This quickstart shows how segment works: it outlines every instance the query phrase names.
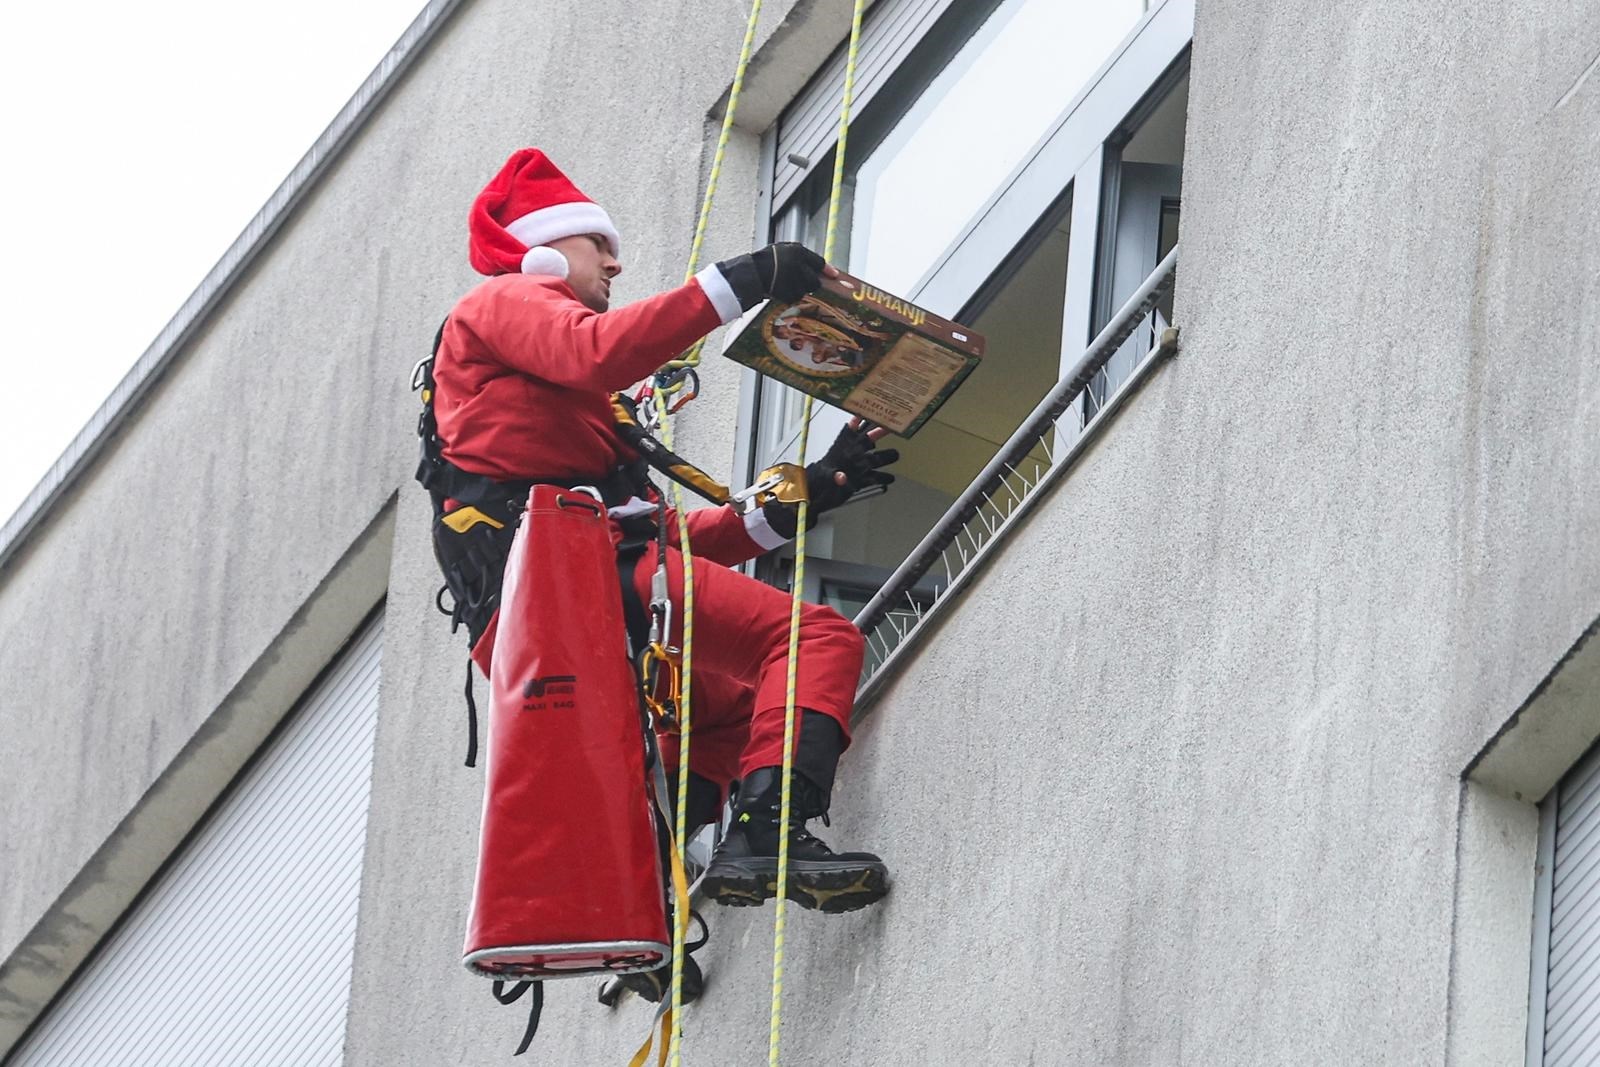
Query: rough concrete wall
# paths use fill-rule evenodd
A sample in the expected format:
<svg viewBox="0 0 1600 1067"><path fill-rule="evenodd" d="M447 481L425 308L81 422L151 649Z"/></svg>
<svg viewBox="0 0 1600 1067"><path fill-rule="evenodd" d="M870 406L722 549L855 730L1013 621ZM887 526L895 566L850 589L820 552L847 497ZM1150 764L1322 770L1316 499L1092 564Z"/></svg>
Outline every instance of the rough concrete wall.
<svg viewBox="0 0 1600 1067"><path fill-rule="evenodd" d="M413 269L396 261L396 235L344 226L337 196L314 195L297 221L304 240L282 243L265 258L153 392L136 423L121 435L8 568L0 596L0 778L15 803L4 804L0 832L7 891L0 900L0 957L4 957L246 673L392 495L406 468L403 367L426 324L414 299L397 315L393 289Z"/></svg>
<svg viewBox="0 0 1600 1067"><path fill-rule="evenodd" d="M864 722L844 773L832 840L881 849L899 878L894 895L874 911L835 919L798 914L789 934L786 1063L1419 1063L1445 1060L1460 770L1600 607L1600 558L1592 550L1600 469L1600 174L1582 150L1600 117L1600 78L1566 94L1600 49L1600 23L1586 4L1415 11L1372 2L1290 10L1255 0L1206 0L1197 25L1177 314L1186 345L1002 555ZM455 950L470 848L441 813L383 848L428 855L379 943L366 928L351 1048L356 1062L472 1062L506 1052L520 1024L463 979L436 977L437 955ZM766 1033L770 913L712 913L711 992L690 1017L687 1058L700 1063L758 1062ZM594 982L553 985L539 1044L549 1062L620 1062L644 1033L649 1014L635 1002L609 1015L592 1002ZM416 686L450 707L449 685L418 668ZM450 785L443 803L472 803L474 790Z"/></svg>
<svg viewBox="0 0 1600 1067"><path fill-rule="evenodd" d="M407 177L406 185L442 189L449 209L436 224L447 236L430 258L450 257L463 243L458 220L476 189L509 149L525 142L543 145L620 226L626 267L616 290L621 303L681 281L716 131L706 114L728 86L749 8L744 0L702 0L686 5L564 3L541 5L536 18L516 0L476 0L458 16L355 150L361 159L412 158L433 168L432 175ZM419 493L401 493L382 670L384 679L347 1051L348 1063L467 1062L507 1053L508 1013L493 1005L488 984L459 967L482 798L482 770L461 767L466 738L461 683L466 645L430 607L439 581L430 551L426 499ZM678 424L676 446L720 478L730 476L740 375L712 340L702 368L703 393ZM749 248L755 235L754 194L759 136L734 132L702 265ZM829 3L766 4L757 39L762 45L778 34L824 56L838 38L821 27ZM549 1062L589 1062L595 1052L581 1044ZM756 80L758 92L786 76L778 70ZM426 149L408 143L419 126L428 129ZM351 210L359 210L359 186L352 185Z"/></svg>
<svg viewBox="0 0 1600 1067"><path fill-rule="evenodd" d="M422 71L413 71L173 365L130 424L8 566L0 590L0 770L8 802L0 808L0 960L7 957L240 682L398 489L409 536L419 544L427 521L414 483L416 404L405 378L453 300L478 280L465 263L465 214L473 196L510 150L532 142L547 147L623 229L628 267L616 293L623 303L682 280L706 157L704 122L730 71L743 23L743 3L724 0L688 8L585 3L583 19L498 3L468 4ZM731 461L737 374L711 360L707 394L680 428L680 443L724 474ZM413 597L393 631L402 653L439 663L452 648L431 612L431 562L408 551L400 592ZM704 257L708 261L749 247L755 137L745 133L732 146L724 177L740 190L717 216ZM769 34L789 5L778 4L765 23Z"/></svg>
<svg viewBox="0 0 1600 1067"><path fill-rule="evenodd" d="M1186 346L1026 527L873 710L847 760L830 840L879 849L897 872L896 894L872 912L833 919L797 913L790 929L785 1062L1436 1062L1444 1058L1459 770L1600 608L1594 484L1600 472L1600 177L1585 151L1600 117L1600 77L1572 88L1600 49L1593 3L1418 11L1372 2L1290 10L1258 0L1201 0L1195 52L1177 315ZM464 205L511 147L544 143L620 222L630 263L618 296L630 300L678 278L697 199L704 112L731 70L744 4L706 0L684 10L609 2L540 7L477 0L457 18L55 520L12 566L0 591L0 782L37 802L0 814L0 955L31 924L411 472L413 407L402 377L452 299L474 280L461 258ZM400 493L383 695L348 1051L351 1063L477 1062L507 1053L520 1024L457 966L482 777L462 769L457 647L434 614L424 501ZM771 911L712 914L711 993L689 1019L688 1057L709 1064L759 1061L766 1034ZM553 985L539 1048L546 1063L624 1062L648 1023L639 1003L606 1014L587 981ZM728 459L735 377L719 368L683 437L693 455ZM749 243L750 213L725 207L710 258ZM753 144L742 140L725 196L752 195Z"/></svg>

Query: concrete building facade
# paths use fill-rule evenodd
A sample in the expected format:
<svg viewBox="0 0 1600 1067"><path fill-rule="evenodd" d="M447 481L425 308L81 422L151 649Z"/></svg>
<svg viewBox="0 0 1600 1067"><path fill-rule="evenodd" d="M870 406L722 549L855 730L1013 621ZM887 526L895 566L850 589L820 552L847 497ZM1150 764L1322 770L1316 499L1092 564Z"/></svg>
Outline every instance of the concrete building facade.
<svg viewBox="0 0 1600 1067"><path fill-rule="evenodd" d="M1600 294L1600 6L1589 0L1454 8L1173 0L1067 13L1053 0L877 0L866 15L865 94L850 139L850 267L987 333L990 354L938 425L905 445L903 484L819 529L810 594L857 613L874 648L827 838L882 853L896 877L890 898L860 914L790 916L783 1013L785 1063L1584 1063L1600 1011L1588 998L1587 753L1600 729ZM476 843L482 774L462 768L461 646L439 614L407 374L455 298L477 280L465 263L465 207L512 148L540 144L614 217L624 237L623 302L680 281L748 11L733 0L662 5L435 0L0 536L0 1061L154 1063L115 1043L52 1050L65 1013L150 907L188 899L173 879L315 708L342 706L335 683L356 655L376 655L375 734L344 761L367 794L352 862L360 888L326 995L344 1019L318 1048L270 1044L298 1024L263 1014L261 1041L225 1062L478 1063L509 1055L522 1023L458 965ZM706 261L786 236L814 240L834 136L813 116L831 91L851 13L843 0L780 0L764 6L711 221ZM767 1048L772 908L711 911L707 993L685 1019L686 1062L757 1063ZM707 350L702 395L677 422L679 449L735 483L792 447L792 404ZM601 1007L592 981L552 983L535 1052L548 1063L626 1063L651 1019L637 1000ZM263 915L221 896L221 926L175 922L167 946L248 984L261 960L232 956ZM319 822L272 824L268 807L241 837L320 840ZM1011 436L1061 380L1073 386L1028 439ZM1009 437L1019 460L961 510ZM335 935L289 921L283 943ZM786 581L781 552L759 572ZM930 544L940 564L906 568Z"/></svg>

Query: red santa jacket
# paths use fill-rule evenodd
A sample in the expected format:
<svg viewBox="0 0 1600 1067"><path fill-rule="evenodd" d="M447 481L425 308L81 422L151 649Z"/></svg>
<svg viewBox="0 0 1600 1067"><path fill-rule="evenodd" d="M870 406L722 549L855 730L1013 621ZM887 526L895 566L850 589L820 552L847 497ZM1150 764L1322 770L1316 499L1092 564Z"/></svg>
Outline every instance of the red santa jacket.
<svg viewBox="0 0 1600 1067"><path fill-rule="evenodd" d="M583 305L565 281L547 276L507 274L494 277L469 291L450 312L434 364L434 409L444 457L463 470L501 480L597 481L638 456L617 435L608 397L647 376L721 324L737 316L738 306L724 280L710 268L688 284L618 309L597 313ZM784 543L767 525L759 509L744 517L726 507L690 513L690 537L695 554L732 566ZM676 520L669 515L669 527L676 541Z"/></svg>

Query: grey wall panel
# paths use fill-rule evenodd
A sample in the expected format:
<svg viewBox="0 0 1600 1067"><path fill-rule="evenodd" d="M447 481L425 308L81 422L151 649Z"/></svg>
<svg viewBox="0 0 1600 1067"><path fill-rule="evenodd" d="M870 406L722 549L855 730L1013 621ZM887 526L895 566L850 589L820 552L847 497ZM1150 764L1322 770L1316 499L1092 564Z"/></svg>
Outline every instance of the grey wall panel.
<svg viewBox="0 0 1600 1067"><path fill-rule="evenodd" d="M1185 352L1154 378L881 697L841 768L830 843L882 853L897 879L883 906L850 917L790 913L784 1063L1441 1063L1461 769L1597 613L1600 567L1591 532L1600 525L1600 174L1576 152L1600 121L1599 24L1556 2L1436 10L1377 2L1288 7L1263 0L1204 0L1198 5L1177 311ZM474 280L460 261L464 207L511 147L542 142L625 229L628 299L677 278L694 213L705 108L727 85L743 2L662 5L474 0L454 20L31 547L14 558L0 594L0 781L18 797L0 831L0 931L15 941L216 704L415 463L414 404L402 381L450 299ZM399 497L383 712L348 1039L350 1061L377 1065L503 1062L523 1024L458 965L481 800L481 775L461 769L460 645L434 611L428 506L412 486ZM759 1063L767 1035L772 909L713 913L706 1001L693 1007L685 1054L692 1063ZM646 1005L601 1009L588 982L555 983L535 1055L548 1063L624 1063L650 1022ZM754 153L726 172L708 261L749 247ZM697 460L732 442L730 390L711 380L685 436ZM179 540L153 516L197 515L201 501L226 536ZM303 522L307 486L340 505ZM61 714L39 714L40 677Z"/></svg>
<svg viewBox="0 0 1600 1067"><path fill-rule="evenodd" d="M1381 3L1285 7L1262 0L1203 0L1197 5L1176 316L1185 344L933 633L863 722L841 768L828 842L880 853L897 881L882 906L845 917L789 911L783 1063L1311 1064L1444 1062L1461 769L1597 614L1600 570L1591 532L1600 521L1600 334L1600 174L1570 152L1600 118L1600 78L1554 108L1600 50L1600 30L1557 3L1438 13ZM523 1022L458 967L482 782L460 765L459 660L443 661L422 502L403 500L395 557L397 618L384 713L350 1040L353 1064L496 1062L513 1048ZM688 1014L685 1063L759 1063L767 1041L772 909L712 910L706 998ZM554 43L583 42L568 68L626 53L610 124L587 117L598 155L633 156L659 123L630 121L641 80L662 77L663 56L621 21L601 33L588 6L550 5L539 13ZM601 1009L588 982L552 983L534 1055L551 1064L625 1062L651 1021L647 1004ZM416 86L419 97L472 77L466 58L491 53L510 3L488 0L459 21L463 59ZM572 128L555 93L526 119L542 133ZM1061 156L1063 182L1093 146ZM1479 914L1503 913L1507 897L1490 895ZM1503 957L1526 984L1527 955ZM648 184L620 201L647 204Z"/></svg>
<svg viewBox="0 0 1600 1067"><path fill-rule="evenodd" d="M1568 1067L1600 1061L1600 749L1590 754L1560 785L1557 802L1544 1023L1544 1067Z"/></svg>
<svg viewBox="0 0 1600 1067"><path fill-rule="evenodd" d="M76 1065L338 1064L342 1055L370 789L383 626L381 618L369 623L298 708L291 719L16 1053L17 1067Z"/></svg>
<svg viewBox="0 0 1600 1067"><path fill-rule="evenodd" d="M773 203L781 206L820 162L836 137L847 57L843 48L829 62L788 111L779 129ZM954 0L880 0L863 21L853 93L852 114L859 114L886 82L901 59L933 26ZM788 160L791 153L807 159L807 165L798 165Z"/></svg>

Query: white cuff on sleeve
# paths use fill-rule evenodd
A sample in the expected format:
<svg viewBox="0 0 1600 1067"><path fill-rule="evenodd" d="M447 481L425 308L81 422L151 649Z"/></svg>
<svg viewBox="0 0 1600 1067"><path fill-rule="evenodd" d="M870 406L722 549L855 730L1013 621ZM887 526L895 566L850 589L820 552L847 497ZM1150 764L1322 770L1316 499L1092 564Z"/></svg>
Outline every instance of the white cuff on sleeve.
<svg viewBox="0 0 1600 1067"><path fill-rule="evenodd" d="M789 539L776 532L769 524L762 508L758 507L744 514L743 519L748 536L765 551L771 551L787 543Z"/></svg>
<svg viewBox="0 0 1600 1067"><path fill-rule="evenodd" d="M712 265L703 269L695 275L695 279L710 300L722 323L727 324L739 318L743 313L743 309L730 284L716 266Z"/></svg>

